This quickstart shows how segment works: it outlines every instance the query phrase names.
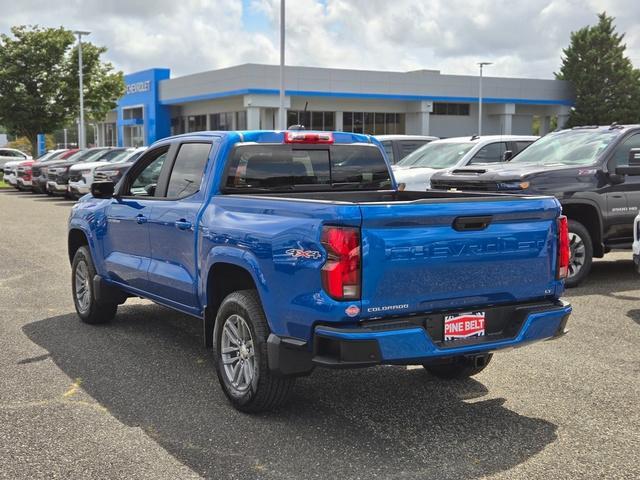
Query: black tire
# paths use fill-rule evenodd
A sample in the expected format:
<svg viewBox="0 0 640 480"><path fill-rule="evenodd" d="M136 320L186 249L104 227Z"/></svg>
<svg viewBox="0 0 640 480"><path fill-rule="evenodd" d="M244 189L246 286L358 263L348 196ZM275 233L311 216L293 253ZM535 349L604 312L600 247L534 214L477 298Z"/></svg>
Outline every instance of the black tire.
<svg viewBox="0 0 640 480"><path fill-rule="evenodd" d="M435 376L442 379L448 380L468 378L477 374L484 370L489 364L492 358L492 354L488 354L482 365L476 365L475 358L465 357L456 358L452 363L437 365L423 365L425 369Z"/></svg>
<svg viewBox="0 0 640 480"><path fill-rule="evenodd" d="M117 303L100 303L96 300L93 283L93 279L96 274L95 268L88 247L84 246L78 249L74 256L72 264L72 288L74 304L78 315L83 322L89 324L99 324L108 322L113 319L117 311ZM79 299L77 283L82 283L84 288L87 293L86 298L86 304ZM87 281L82 281L83 276Z"/></svg>
<svg viewBox="0 0 640 480"><path fill-rule="evenodd" d="M295 378L273 375L268 366L267 341L270 330L256 290L241 290L228 295L223 301L218 311L213 336L213 351L218 378L223 391L233 406L242 412L253 413L271 410L286 402L295 383ZM244 321L244 326L248 326L253 344L251 358L236 361L251 362L253 371L250 380L244 379L247 384L244 389L234 386L227 373L223 359L223 333L227 321L231 322L239 317ZM224 354L240 360L241 353L238 347L238 354L230 353ZM233 369L234 365L228 362L229 368Z"/></svg>
<svg viewBox="0 0 640 480"><path fill-rule="evenodd" d="M570 244L571 252L570 256L569 275L565 281L565 286L568 288L576 287L584 280L589 273L592 265L593 255L593 245L591 237L588 231L580 222L569 219L568 226L570 238ZM580 252L583 259L582 266L577 269L577 273L571 274L576 270L577 266L576 256ZM582 250L577 248L576 236L580 238L583 248Z"/></svg>

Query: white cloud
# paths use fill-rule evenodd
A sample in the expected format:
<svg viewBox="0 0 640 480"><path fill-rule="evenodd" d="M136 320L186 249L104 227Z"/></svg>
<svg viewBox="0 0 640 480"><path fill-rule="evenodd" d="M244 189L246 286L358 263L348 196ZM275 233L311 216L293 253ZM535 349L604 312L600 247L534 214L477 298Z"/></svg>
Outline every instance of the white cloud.
<svg viewBox="0 0 640 480"><path fill-rule="evenodd" d="M640 67L640 3L636 0L531 0L526 2L474 0L325 0L289 0L287 4L287 64L389 70L438 69L446 73L476 73L479 59L495 62L486 73L493 75L550 78L559 67L561 50L568 44L571 31L595 22L597 13L604 10L615 17L619 31L627 32L628 56ZM279 0L112 0L77 0L69 2L30 0L10 3L4 0L0 4L0 31L7 33L11 25L24 23L87 29L92 31L90 41L109 47L108 57L117 67L127 72L158 66L171 68L174 76L249 62L278 63ZM265 18L260 29L246 24L247 16Z"/></svg>

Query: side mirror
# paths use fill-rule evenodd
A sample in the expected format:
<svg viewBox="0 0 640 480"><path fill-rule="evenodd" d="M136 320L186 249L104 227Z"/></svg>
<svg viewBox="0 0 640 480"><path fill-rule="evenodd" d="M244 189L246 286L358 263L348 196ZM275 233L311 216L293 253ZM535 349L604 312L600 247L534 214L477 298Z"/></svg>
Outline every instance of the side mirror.
<svg viewBox="0 0 640 480"><path fill-rule="evenodd" d="M146 192L148 196L154 196L157 186L157 184L149 184L144 187L144 189Z"/></svg>
<svg viewBox="0 0 640 480"><path fill-rule="evenodd" d="M92 183L91 188L91 193L94 198L105 199L111 198L114 196L115 186L114 182L106 181L101 182L96 182Z"/></svg>
<svg viewBox="0 0 640 480"><path fill-rule="evenodd" d="M628 162L628 166L622 166L615 169L615 174L621 175L640 176L640 148L633 148L629 150Z"/></svg>
<svg viewBox="0 0 640 480"><path fill-rule="evenodd" d="M505 162L510 160L513 156L513 151L509 150L507 150L503 153L502 157L502 161Z"/></svg>

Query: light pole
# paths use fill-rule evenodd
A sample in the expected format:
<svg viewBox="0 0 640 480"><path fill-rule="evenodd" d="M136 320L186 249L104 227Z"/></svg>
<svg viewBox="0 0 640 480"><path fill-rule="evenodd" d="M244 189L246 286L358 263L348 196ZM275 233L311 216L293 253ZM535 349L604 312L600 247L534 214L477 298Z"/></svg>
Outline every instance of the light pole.
<svg viewBox="0 0 640 480"><path fill-rule="evenodd" d="M79 125L79 148L83 149L86 148L86 142L84 118L84 110L83 87L83 72L82 49L82 36L91 34L89 31L76 31L72 32L78 36L78 43L79 85L80 102Z"/></svg>
<svg viewBox="0 0 640 480"><path fill-rule="evenodd" d="M285 74L284 70L285 60L285 0L281 0L280 5L280 78L279 101L279 113L278 117L279 129L284 130L288 127L286 126L285 103Z"/></svg>
<svg viewBox="0 0 640 480"><path fill-rule="evenodd" d="M483 67L488 65L492 65L492 62L479 62L478 64L480 69L479 84L479 102L478 125L478 136L482 136L482 94Z"/></svg>

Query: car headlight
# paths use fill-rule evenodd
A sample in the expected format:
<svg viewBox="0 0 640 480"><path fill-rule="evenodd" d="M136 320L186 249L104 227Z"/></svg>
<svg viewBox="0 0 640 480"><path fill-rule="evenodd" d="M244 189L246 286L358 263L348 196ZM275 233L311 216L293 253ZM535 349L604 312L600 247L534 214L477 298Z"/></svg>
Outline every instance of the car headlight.
<svg viewBox="0 0 640 480"><path fill-rule="evenodd" d="M87 175L91 173L93 171L89 169L86 170L80 170L80 174L83 175Z"/></svg>
<svg viewBox="0 0 640 480"><path fill-rule="evenodd" d="M530 185L530 182L512 182L498 183L497 186L499 190L523 190L527 189Z"/></svg>
<svg viewBox="0 0 640 480"><path fill-rule="evenodd" d="M104 170L102 171L99 172L107 177L117 176L119 174L119 170Z"/></svg>

